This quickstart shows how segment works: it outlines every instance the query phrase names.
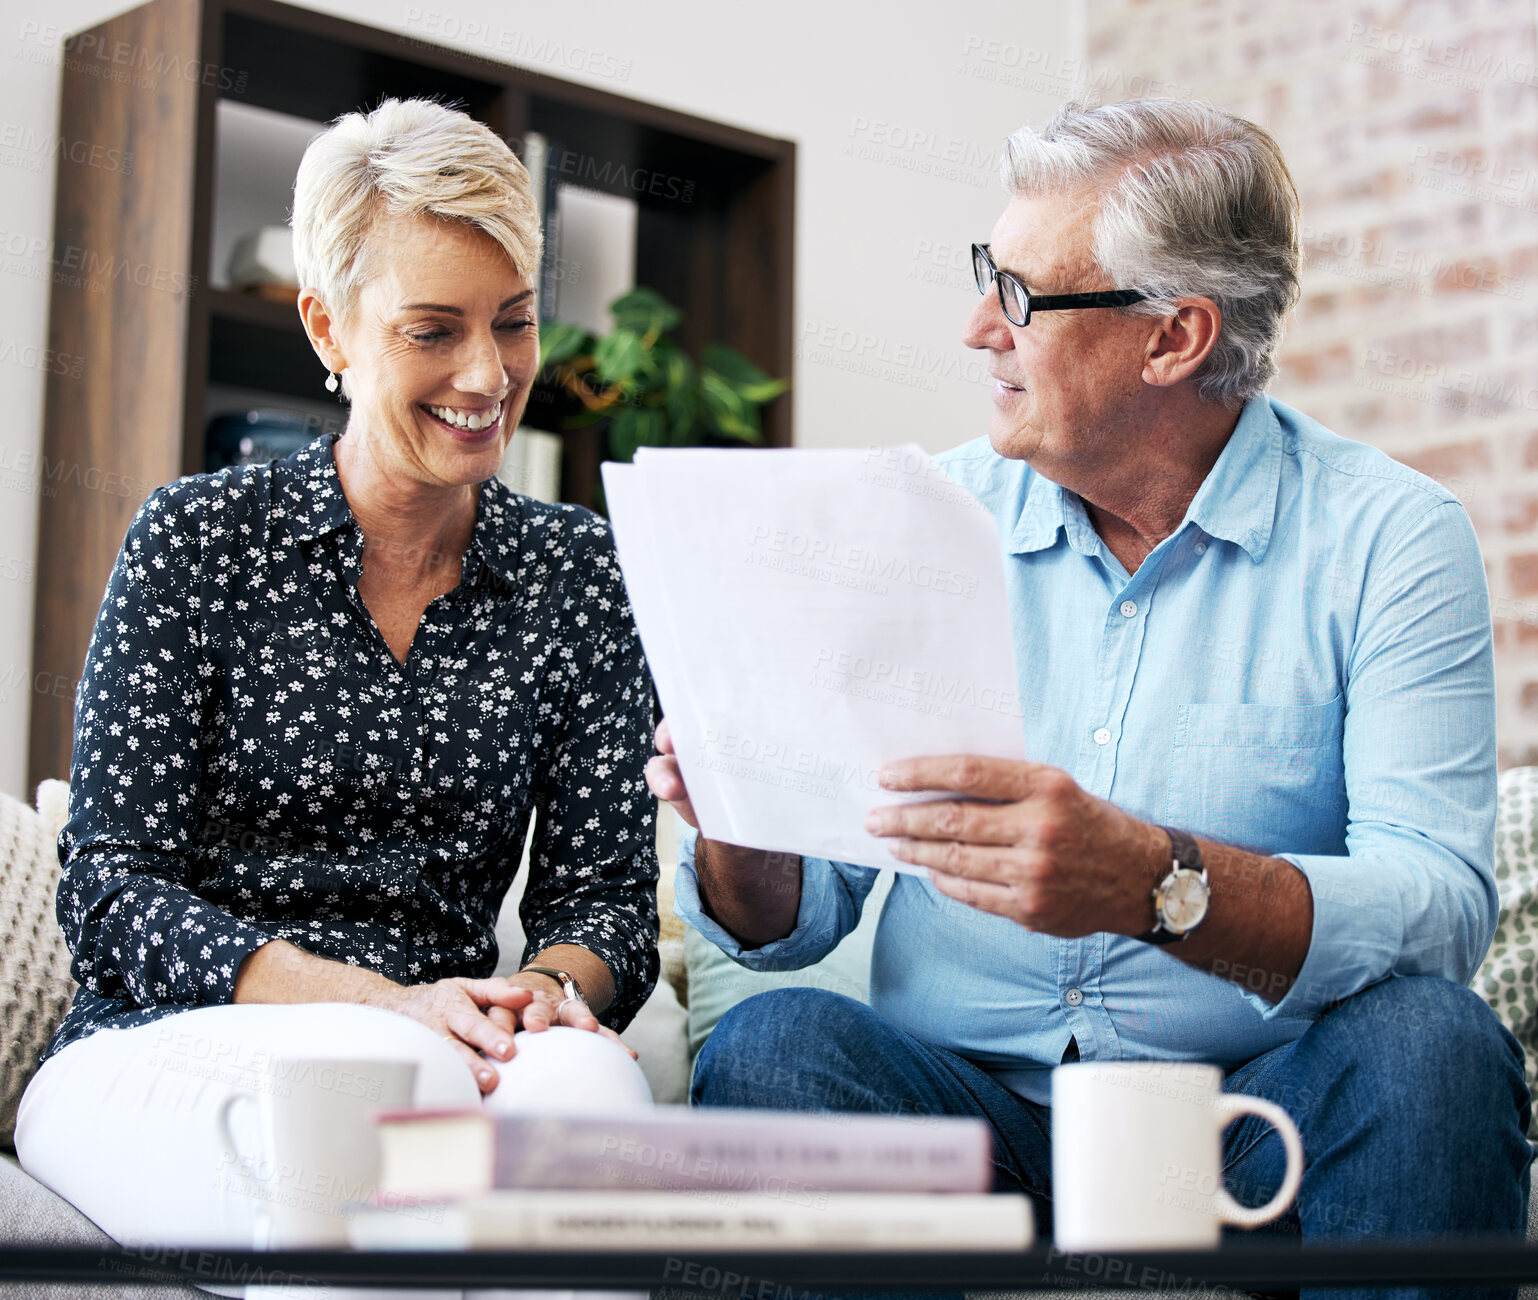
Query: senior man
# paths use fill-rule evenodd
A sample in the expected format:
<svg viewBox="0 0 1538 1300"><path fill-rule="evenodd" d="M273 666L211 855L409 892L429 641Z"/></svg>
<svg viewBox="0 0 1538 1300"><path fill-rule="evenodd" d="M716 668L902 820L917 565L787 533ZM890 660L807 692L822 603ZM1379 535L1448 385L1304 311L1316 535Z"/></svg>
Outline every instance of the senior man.
<svg viewBox="0 0 1538 1300"><path fill-rule="evenodd" d="M879 809L869 827L926 874L898 874L875 936L870 1005L815 989L766 992L732 1010L705 1044L694 1078L696 1104L980 1115L994 1128L998 1187L1029 1191L1050 1226L1049 1071L1064 1060L1174 1059L1219 1063L1231 1089L1277 1100L1298 1120L1308 1160L1300 1199L1281 1225L1307 1239L1521 1232L1526 1219L1529 1102L1518 1045L1466 985L1493 934L1495 751L1490 613L1479 549L1463 506L1437 483L1264 395L1299 280L1298 198L1276 142L1260 128L1201 104L1146 100L1092 109L1074 105L1009 139L1001 167L1013 197L975 259L980 292L963 340L988 355L994 409L988 434L940 460L995 516L1004 550L1030 763L951 755L893 763L882 775L888 789L972 795ZM853 927L877 873L845 864L778 856L687 836L676 886L680 914L746 967L785 970L818 961ZM1257 1205L1282 1181L1281 1140L1258 1119L1242 1119L1225 1133L1226 1176L1239 1198ZM692 811L663 722L647 779L693 825Z"/></svg>

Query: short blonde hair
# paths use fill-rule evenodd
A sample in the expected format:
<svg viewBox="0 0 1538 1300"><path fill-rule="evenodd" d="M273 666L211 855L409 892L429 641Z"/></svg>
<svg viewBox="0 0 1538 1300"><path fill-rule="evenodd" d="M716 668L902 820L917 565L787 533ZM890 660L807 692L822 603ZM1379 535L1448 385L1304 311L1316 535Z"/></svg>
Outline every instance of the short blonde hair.
<svg viewBox="0 0 1538 1300"><path fill-rule="evenodd" d="M1015 195L1092 191L1100 202L1093 230L1095 261L1116 287L1141 290L1148 300L1123 309L1128 314L1165 315L1178 297L1209 296L1223 313L1218 341L1193 377L1202 399L1229 407L1262 391L1276 373L1275 355L1301 287L1300 200L1278 143L1263 128L1204 103L1154 99L1094 107L1067 103L1038 131L1024 126L1007 140L1001 158L1001 179Z"/></svg>
<svg viewBox="0 0 1538 1300"><path fill-rule="evenodd" d="M542 238L528 172L509 146L483 123L431 100L391 98L367 114L347 113L309 143L298 169L291 220L296 268L302 285L314 289L333 314L346 317L369 274L367 247L373 224L380 216L428 217L463 223L486 234L504 250L515 269L533 282L542 252Z"/></svg>

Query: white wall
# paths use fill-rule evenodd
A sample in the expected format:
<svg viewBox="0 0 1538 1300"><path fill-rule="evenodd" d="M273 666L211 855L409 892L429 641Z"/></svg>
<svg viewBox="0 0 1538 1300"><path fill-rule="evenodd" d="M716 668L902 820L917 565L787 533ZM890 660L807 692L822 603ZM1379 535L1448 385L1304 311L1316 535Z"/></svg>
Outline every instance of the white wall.
<svg viewBox="0 0 1538 1300"><path fill-rule="evenodd" d="M797 141L795 428L801 445L828 446L915 441L934 451L981 433L989 411L982 366L957 341L972 293L966 247L987 234L1003 201L993 169L1000 140L1024 120L1038 120L1076 86L1053 72L1079 43L1071 5L1040 0L892 0L881 5L789 0L767 6L738 0L660 0L646 5L597 0L578 6L476 0L387 6L366 0L327 0L308 6ZM47 306L47 260L13 252L51 237L55 157L43 142L58 131L59 67L38 26L79 31L128 6L87 0L22 0L0 22L0 354L0 570L0 790L21 795L24 782L38 501L13 470L40 451Z"/></svg>

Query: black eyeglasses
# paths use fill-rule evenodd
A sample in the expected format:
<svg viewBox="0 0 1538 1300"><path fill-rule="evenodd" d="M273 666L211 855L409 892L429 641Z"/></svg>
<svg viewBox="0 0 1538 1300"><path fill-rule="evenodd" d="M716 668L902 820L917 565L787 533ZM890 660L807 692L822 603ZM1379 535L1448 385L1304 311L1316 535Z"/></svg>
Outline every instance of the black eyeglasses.
<svg viewBox="0 0 1538 1300"><path fill-rule="evenodd" d="M986 294L990 285L996 283L1001 305L1008 320L1019 327L1028 325L1033 312L1087 307L1123 307L1146 299L1147 295L1135 290L1116 290L1054 295L1034 295L1012 274L998 269L992 258L989 245L972 244L972 255L975 279L979 293Z"/></svg>

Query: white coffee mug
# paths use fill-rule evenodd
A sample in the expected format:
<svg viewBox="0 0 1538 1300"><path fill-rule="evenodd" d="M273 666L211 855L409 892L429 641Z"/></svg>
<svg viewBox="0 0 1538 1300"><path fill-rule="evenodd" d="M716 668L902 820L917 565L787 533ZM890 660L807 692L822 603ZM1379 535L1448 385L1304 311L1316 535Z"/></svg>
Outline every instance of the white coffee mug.
<svg viewBox="0 0 1538 1300"><path fill-rule="evenodd" d="M1292 1204L1304 1173L1302 1143L1296 1126L1282 1107L1255 1097L1222 1092L1223 1073L1215 1066L1176 1062L1081 1062L1055 1068L1051 1081L1054 1240L1060 1251L1088 1251L1217 1247L1224 1223L1252 1228L1277 1218ZM1223 1182L1222 1132L1236 1117L1257 1114L1276 1128L1286 1149L1287 1167L1281 1186L1265 1205L1250 1210L1233 1200Z"/></svg>
<svg viewBox="0 0 1538 1300"><path fill-rule="evenodd" d="M348 1243L347 1220L341 1208L343 1202L364 1200L377 1184L380 1148L372 1117L378 1112L412 1105L417 1066L415 1061L387 1059L275 1058L268 1062L257 1087L234 1091L217 1109L217 1125L229 1170L255 1202L253 1249L344 1246ZM243 1151L230 1122L235 1108L242 1103L254 1104L259 1112L260 1152Z"/></svg>

